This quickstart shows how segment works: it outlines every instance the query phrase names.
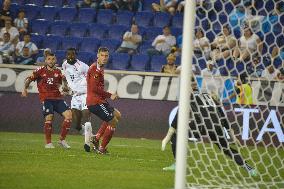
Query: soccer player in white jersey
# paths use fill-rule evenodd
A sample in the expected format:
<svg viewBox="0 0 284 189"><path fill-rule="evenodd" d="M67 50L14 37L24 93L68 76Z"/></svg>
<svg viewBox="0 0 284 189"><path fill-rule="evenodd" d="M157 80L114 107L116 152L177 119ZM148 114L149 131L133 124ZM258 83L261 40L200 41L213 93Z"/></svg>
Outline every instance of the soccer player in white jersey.
<svg viewBox="0 0 284 189"><path fill-rule="evenodd" d="M87 85L86 81L86 77L89 67L89 66L76 58L76 49L74 48L67 49L66 58L62 65L63 72L66 78L68 85L71 90L72 99L71 104L73 123L75 124L75 128L79 131L84 131L86 129L91 135L92 129L90 119L90 113L87 107L86 102ZM90 136L85 136L85 143L84 148L88 153L90 150Z"/></svg>

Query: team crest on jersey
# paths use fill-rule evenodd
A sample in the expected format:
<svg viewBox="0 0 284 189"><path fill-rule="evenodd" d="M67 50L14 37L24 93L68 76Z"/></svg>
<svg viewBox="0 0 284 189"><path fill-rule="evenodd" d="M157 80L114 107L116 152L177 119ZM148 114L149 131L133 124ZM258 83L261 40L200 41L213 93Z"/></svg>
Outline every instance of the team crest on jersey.
<svg viewBox="0 0 284 189"><path fill-rule="evenodd" d="M54 77L58 77L58 74L56 73L55 72Z"/></svg>
<svg viewBox="0 0 284 189"><path fill-rule="evenodd" d="M43 74L43 77L46 77L46 74Z"/></svg>
<svg viewBox="0 0 284 189"><path fill-rule="evenodd" d="M94 78L97 79L99 78L98 74L95 74Z"/></svg>

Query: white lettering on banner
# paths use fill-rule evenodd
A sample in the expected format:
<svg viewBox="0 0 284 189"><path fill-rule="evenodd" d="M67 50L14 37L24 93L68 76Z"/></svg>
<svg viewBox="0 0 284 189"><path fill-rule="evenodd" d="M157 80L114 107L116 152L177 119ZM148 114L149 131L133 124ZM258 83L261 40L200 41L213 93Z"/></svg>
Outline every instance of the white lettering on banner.
<svg viewBox="0 0 284 189"><path fill-rule="evenodd" d="M258 141L262 139L264 133L267 132L275 132L280 142L284 142L284 135L279 121L276 115L276 111L275 110L271 110L257 138L255 139ZM253 113L257 113L260 111L257 109L252 109L238 108L234 108L235 112L243 112L243 126L242 139L244 140L248 140L249 138L249 116L251 112ZM267 128L267 127L270 122L270 119L274 128ZM259 125L256 126L259 127Z"/></svg>
<svg viewBox="0 0 284 189"><path fill-rule="evenodd" d="M159 100L164 99L168 86L169 81L169 77L160 77L159 86L157 90L157 91L156 95L151 95L151 91L154 77L152 76L146 76L144 82L142 90L142 98L145 99L150 99Z"/></svg>
<svg viewBox="0 0 284 189"><path fill-rule="evenodd" d="M257 141L262 140L263 134L266 132L275 132L277 136L279 141L282 142L284 142L284 135L281 128L280 124L277 117L276 112L275 110L271 110L269 115L264 124L257 138L256 139ZM273 128L269 128L267 127L270 122L271 119L272 125L275 127Z"/></svg>
<svg viewBox="0 0 284 189"><path fill-rule="evenodd" d="M115 76L109 74L105 74L104 77L104 78L108 83L109 84L108 87L107 91L112 92L110 93L115 93L117 90L118 82Z"/></svg>
<svg viewBox="0 0 284 189"><path fill-rule="evenodd" d="M171 85L170 86L167 100L171 101L175 101L178 100L179 80L181 78L173 77L171 81Z"/></svg>
<svg viewBox="0 0 284 189"><path fill-rule="evenodd" d="M125 98L138 99L139 97L139 90L138 88L138 92L130 94L127 89L131 82L132 83L138 83L141 87L143 80L144 79L140 76L136 75L128 75L124 77L119 81L118 87L118 91L117 92L119 97Z"/></svg>
<svg viewBox="0 0 284 189"><path fill-rule="evenodd" d="M7 68L3 68L1 69L0 70L0 87L8 87L13 85L16 79L16 72L14 70ZM2 81L2 79L4 79L5 77L6 76L6 79Z"/></svg>
<svg viewBox="0 0 284 189"><path fill-rule="evenodd" d="M25 79L32 74L33 71L31 70L26 70L21 72L20 72L17 77L15 84L15 89L17 92L21 92L23 90L24 86ZM32 82L29 87L28 90L28 92L33 93L38 93L37 85L36 82Z"/></svg>

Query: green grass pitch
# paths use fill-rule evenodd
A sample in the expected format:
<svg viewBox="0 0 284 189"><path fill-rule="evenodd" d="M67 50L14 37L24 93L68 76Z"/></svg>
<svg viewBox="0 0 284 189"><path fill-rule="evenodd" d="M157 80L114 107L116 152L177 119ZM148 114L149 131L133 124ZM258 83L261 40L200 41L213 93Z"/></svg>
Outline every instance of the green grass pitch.
<svg viewBox="0 0 284 189"><path fill-rule="evenodd" d="M87 153L83 151L83 136L75 135L68 136L67 140L72 148L69 150L62 149L57 144L55 149L44 149L43 145L44 141L44 134L16 133L0 132L0 189L32 189L36 188L45 189L74 189L83 188L124 189L169 189L174 187L174 172L163 172L162 168L172 163L173 159L170 150L170 144L165 152L160 151L161 141L157 140L113 138L109 146L110 155L105 156L92 153ZM270 166L266 167L260 166L259 171L265 175L263 177L251 178L242 170L232 173L232 170L239 168L233 162L223 155L215 152L215 148L207 150L202 147L205 145L197 145L196 149L191 151L194 158L202 161L193 161L189 158L189 166L191 174L187 178L193 184L197 182L207 185L208 181L213 180L212 184L216 186L224 180L230 180L233 184L240 185L244 182L250 182L257 183L264 182L271 183L271 177L278 183L273 188L284 188L284 172L283 163L284 155L283 150L277 154L281 157L273 156L274 166ZM267 151L259 147L260 157L254 153L253 160L257 162L264 161L264 164L272 165L265 156L266 153L275 153L275 151ZM53 144L57 141L59 135L53 135ZM275 175L275 168L279 168L281 175ZM219 163L223 158L226 163L222 165ZM267 188L265 184L259 187L261 188ZM211 168L205 165L213 165Z"/></svg>

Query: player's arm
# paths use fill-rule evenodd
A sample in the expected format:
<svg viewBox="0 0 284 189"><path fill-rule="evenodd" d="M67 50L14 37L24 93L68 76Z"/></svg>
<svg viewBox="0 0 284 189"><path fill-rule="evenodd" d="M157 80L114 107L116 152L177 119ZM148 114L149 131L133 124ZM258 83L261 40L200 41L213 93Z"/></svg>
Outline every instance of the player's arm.
<svg viewBox="0 0 284 189"><path fill-rule="evenodd" d="M31 82L34 81L34 74L31 75L25 79L24 86L24 88L21 95L23 97L27 97L28 93L27 89L29 88Z"/></svg>

